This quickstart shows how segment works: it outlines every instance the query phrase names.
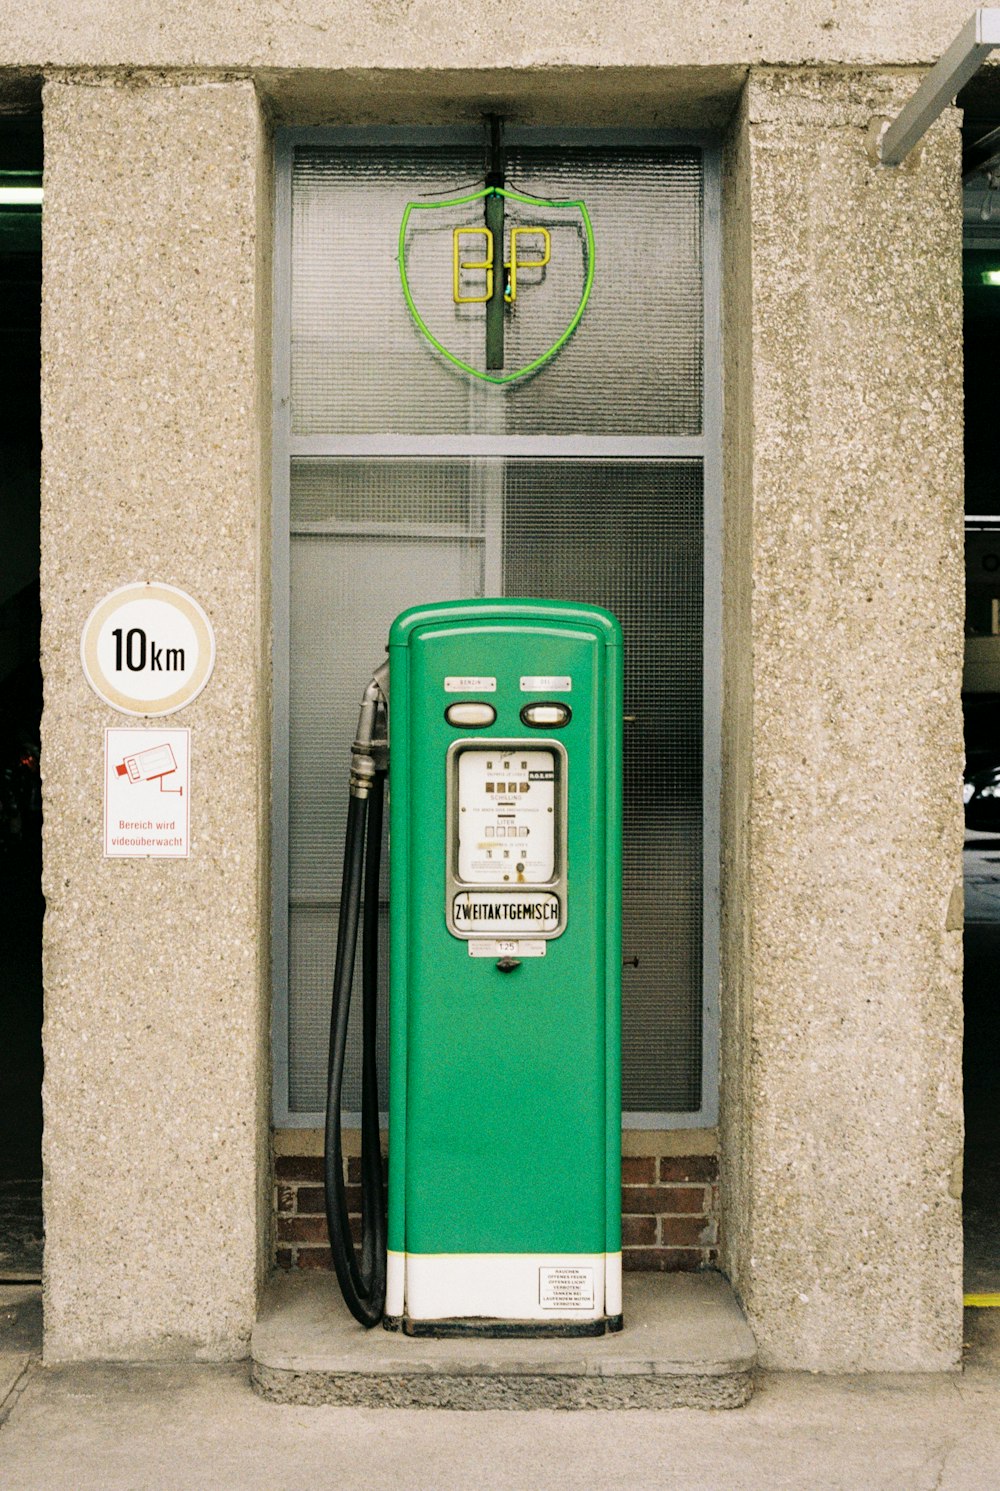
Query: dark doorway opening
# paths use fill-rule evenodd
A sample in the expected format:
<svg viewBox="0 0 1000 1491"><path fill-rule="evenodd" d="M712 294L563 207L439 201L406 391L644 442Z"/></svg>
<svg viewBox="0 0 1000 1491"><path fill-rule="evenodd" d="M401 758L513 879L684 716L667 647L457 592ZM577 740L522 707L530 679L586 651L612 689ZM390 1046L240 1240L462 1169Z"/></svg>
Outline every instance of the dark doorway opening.
<svg viewBox="0 0 1000 1491"><path fill-rule="evenodd" d="M41 1183L42 976L41 807L39 756L42 687L39 655L40 357L42 132L39 116L0 117L0 419L0 510L4 514L0 553L0 981L0 1279L32 1279L40 1273L42 1250Z"/></svg>

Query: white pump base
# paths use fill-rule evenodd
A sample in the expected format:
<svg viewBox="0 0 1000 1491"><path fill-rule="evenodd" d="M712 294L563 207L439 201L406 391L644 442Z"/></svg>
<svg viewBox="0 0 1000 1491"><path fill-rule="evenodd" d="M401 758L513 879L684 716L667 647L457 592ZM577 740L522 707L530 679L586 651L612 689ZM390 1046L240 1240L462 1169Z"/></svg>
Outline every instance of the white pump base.
<svg viewBox="0 0 1000 1491"><path fill-rule="evenodd" d="M385 1310L387 1317L415 1320L451 1320L462 1319L559 1322L590 1321L622 1316L622 1254L414 1254L389 1251L387 1261L387 1289Z"/></svg>

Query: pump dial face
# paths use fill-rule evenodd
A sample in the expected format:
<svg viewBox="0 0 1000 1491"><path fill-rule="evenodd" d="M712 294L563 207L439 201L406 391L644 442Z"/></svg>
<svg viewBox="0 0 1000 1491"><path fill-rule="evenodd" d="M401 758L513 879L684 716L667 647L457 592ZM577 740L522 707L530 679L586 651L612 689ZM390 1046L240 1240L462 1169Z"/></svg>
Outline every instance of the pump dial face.
<svg viewBox="0 0 1000 1491"><path fill-rule="evenodd" d="M538 884L552 881L555 867L555 807L556 765L553 751L517 748L507 749L462 750L458 764L458 877L463 882L475 884Z"/></svg>

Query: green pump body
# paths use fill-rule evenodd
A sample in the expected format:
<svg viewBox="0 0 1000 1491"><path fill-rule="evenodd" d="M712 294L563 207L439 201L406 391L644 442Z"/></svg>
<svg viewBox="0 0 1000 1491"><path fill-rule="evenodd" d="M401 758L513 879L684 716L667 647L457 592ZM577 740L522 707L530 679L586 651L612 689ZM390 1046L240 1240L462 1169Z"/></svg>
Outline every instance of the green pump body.
<svg viewBox="0 0 1000 1491"><path fill-rule="evenodd" d="M417 1333L467 1329L593 1334L621 1325L620 1093L622 648L618 620L600 608L538 600L481 600L411 608L397 617L390 634L390 842L391 868L389 1174L387 1322Z"/></svg>

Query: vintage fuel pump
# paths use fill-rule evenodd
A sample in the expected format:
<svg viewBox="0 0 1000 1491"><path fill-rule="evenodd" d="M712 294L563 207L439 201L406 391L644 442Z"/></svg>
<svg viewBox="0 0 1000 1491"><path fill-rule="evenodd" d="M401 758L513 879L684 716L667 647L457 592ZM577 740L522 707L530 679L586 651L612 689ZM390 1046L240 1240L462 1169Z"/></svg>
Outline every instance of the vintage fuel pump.
<svg viewBox="0 0 1000 1491"><path fill-rule="evenodd" d="M481 600L417 607L401 613L391 628L388 659L365 692L354 749L332 1017L326 1155L327 1210L335 1268L348 1305L362 1324L402 1328L410 1334L598 1334L621 1327L620 1157L621 633L615 617L596 607L536 600ZM362 888L364 1024L362 1123L363 1242L358 1260L349 1230L341 1154L340 1094ZM379 862L391 698L389 1236L383 1218L375 1039Z"/></svg>

